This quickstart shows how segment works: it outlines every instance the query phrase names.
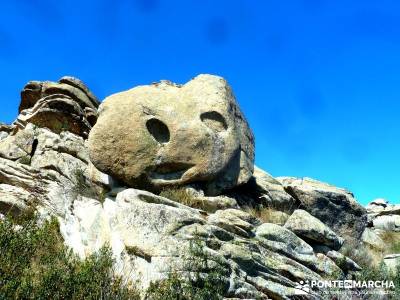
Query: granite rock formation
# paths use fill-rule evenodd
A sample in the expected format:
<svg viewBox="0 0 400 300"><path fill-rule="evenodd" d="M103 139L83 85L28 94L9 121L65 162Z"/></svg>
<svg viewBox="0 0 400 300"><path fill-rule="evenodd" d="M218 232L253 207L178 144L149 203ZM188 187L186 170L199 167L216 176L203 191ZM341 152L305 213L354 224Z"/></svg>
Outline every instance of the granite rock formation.
<svg viewBox="0 0 400 300"><path fill-rule="evenodd" d="M150 283L165 278L171 269L178 269L183 266L192 240L199 237L212 260L226 270L226 299L298 299L298 282L350 275L360 270L360 266L338 251L349 234L371 237L371 228L364 229L364 213L350 193L315 181L275 178L257 167L253 175L254 145L253 136L227 84L221 77L201 75L181 87L167 82L140 87L110 96L99 108L96 98L80 80L65 76L58 82L31 82L23 89L19 115L12 125L0 125L0 214L18 214L33 207L43 219L53 215L58 218L65 243L83 258L107 244L111 247L116 263L115 270L129 280L137 281L144 290ZM171 186L184 186L196 203L202 203L201 209L160 196L158 190ZM261 209L268 207L287 215L289 220L276 224L249 213L251 207ZM319 299L312 290L305 299ZM324 218L335 213L335 218Z"/></svg>
<svg viewBox="0 0 400 300"><path fill-rule="evenodd" d="M124 92L118 93L106 98L100 109L99 120L91 132L89 139L89 147L91 160L98 169L135 188L143 188L157 192L166 187L194 183L200 184L207 195L215 195L248 181L252 175L254 159L254 140L253 135L234 97L231 89L225 80L217 76L200 75L182 86L166 81L146 86L140 86Z"/></svg>

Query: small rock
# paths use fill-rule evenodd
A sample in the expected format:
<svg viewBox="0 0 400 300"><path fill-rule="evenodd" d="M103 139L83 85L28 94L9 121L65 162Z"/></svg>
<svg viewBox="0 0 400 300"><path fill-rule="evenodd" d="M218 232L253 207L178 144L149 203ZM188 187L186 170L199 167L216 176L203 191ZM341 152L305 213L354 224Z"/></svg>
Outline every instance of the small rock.
<svg viewBox="0 0 400 300"><path fill-rule="evenodd" d="M339 266L343 271L359 271L363 269L356 263L356 262L340 253L325 246L314 246L314 251L318 253L322 253L335 262L335 264Z"/></svg>
<svg viewBox="0 0 400 300"><path fill-rule="evenodd" d="M327 226L319 220L311 215L307 212L303 210L295 210L293 214L289 218L285 224L285 228L286 228L292 231L301 238L305 238L314 242L315 243L325 245L335 250L339 250L343 243L345 241Z"/></svg>
<svg viewBox="0 0 400 300"><path fill-rule="evenodd" d="M383 261L386 266L390 272L396 273L399 271L400 265L400 254L391 254L385 256Z"/></svg>
<svg viewBox="0 0 400 300"><path fill-rule="evenodd" d="M386 246L384 242L380 237L374 230L370 228L366 228L363 233L361 238L362 242L363 242L369 246L379 251L380 251L384 250Z"/></svg>

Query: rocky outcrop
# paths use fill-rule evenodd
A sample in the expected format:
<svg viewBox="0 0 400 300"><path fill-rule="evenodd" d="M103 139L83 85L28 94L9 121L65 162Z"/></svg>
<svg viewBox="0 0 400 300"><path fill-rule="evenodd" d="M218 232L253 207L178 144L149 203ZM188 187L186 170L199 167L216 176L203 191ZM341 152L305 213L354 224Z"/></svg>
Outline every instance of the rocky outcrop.
<svg viewBox="0 0 400 300"><path fill-rule="evenodd" d="M400 231L400 204L395 205L391 204L385 199L376 199L368 204L366 208L367 209L369 222L371 223L374 228L379 229L393 231Z"/></svg>
<svg viewBox="0 0 400 300"><path fill-rule="evenodd" d="M90 133L89 144L91 160L98 169L120 180L129 186L157 191L167 187L195 183L200 184L207 195L215 195L248 181L252 175L254 158L254 140L253 135L226 81L220 77L208 75L200 75L184 85L178 85L165 81L147 86L141 86L108 97L101 106L99 119L96 125Z"/></svg>
<svg viewBox="0 0 400 300"><path fill-rule="evenodd" d="M126 279L138 282L143 289L152 282L164 279L171 270L182 271L187 261L193 242L199 242L214 265L222 267L226 284L225 297L229 299L296 299L298 283L341 275L359 270L358 264L337 252L343 242L340 233L348 221L355 225L348 225L356 234L363 225L363 211L358 209L350 193L310 180L276 179L257 167L253 174L254 142L252 134L226 82L217 76L202 75L182 86L166 82L137 88L109 97L101 107L100 118L96 124L98 101L82 82L70 77L64 77L58 82L30 82L23 90L19 118L11 125L0 125L0 214L18 214L30 208L35 209L41 217L56 216L66 244L83 258L109 244L116 262L116 271ZM283 226L264 221L244 210L252 206L273 208L289 217ZM183 204L159 195L154 192L171 185L185 185L192 202ZM150 191L133 188L129 186L149 187ZM331 218L323 219L331 213L335 215L335 222ZM307 298L318 299L310 293Z"/></svg>
<svg viewBox="0 0 400 300"><path fill-rule="evenodd" d="M28 124L33 124L39 127L47 128L57 133L67 131L81 136L87 138L89 132L97 119L97 108L99 105L99 101L80 80L72 77L63 77L57 82L47 82L31 81L26 85L21 93L21 103L19 108L20 114L13 125L13 132L23 129Z"/></svg>
<svg viewBox="0 0 400 300"><path fill-rule="evenodd" d="M360 238L367 224L367 215L366 211L354 198L352 193L343 189L335 187L325 183L308 178L279 177L277 179L281 182L288 193L300 202L300 207L308 212L344 237L349 236L358 239Z"/></svg>

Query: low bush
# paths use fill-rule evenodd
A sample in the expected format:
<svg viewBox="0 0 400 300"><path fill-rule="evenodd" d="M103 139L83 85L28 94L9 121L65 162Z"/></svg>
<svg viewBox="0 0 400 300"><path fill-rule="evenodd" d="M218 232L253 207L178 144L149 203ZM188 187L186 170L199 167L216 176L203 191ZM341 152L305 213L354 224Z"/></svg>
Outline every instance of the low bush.
<svg viewBox="0 0 400 300"><path fill-rule="evenodd" d="M368 246L362 242L356 239L347 238L344 243L340 250L340 253L350 258L363 268L377 267L381 261L382 257L380 253L376 253Z"/></svg>
<svg viewBox="0 0 400 300"><path fill-rule="evenodd" d="M383 257L382 253L375 251L367 245L354 239L347 239L340 250L342 254L350 258L363 268L362 270L353 274L356 281L393 281L395 288L394 290L388 290L393 294L388 294L387 299L398 299L397 296L400 295L400 267L395 272L391 272L382 261ZM389 242L394 236L383 238L385 242Z"/></svg>
<svg viewBox="0 0 400 300"><path fill-rule="evenodd" d="M128 283L114 273L112 253L108 247L103 247L99 252L81 260L64 245L59 229L58 221L54 218L39 225L38 220L35 215L30 213L16 218L9 216L0 221L0 299L91 299L95 300L102 299L137 300L141 299L139 290L136 285ZM218 300L222 298L227 285L226 281L227 269L222 263L212 259L204 250L204 244L197 237L192 242L182 271L171 271L165 280L152 283L145 293L145 299L154 300Z"/></svg>
<svg viewBox="0 0 400 300"><path fill-rule="evenodd" d="M64 246L57 220L53 219L45 222L39 226L36 218L20 218L16 219L8 217L0 221L0 299L140 299L139 294L135 287L126 283L113 273L113 261L110 249L106 247L84 260L80 259Z"/></svg>
<svg viewBox="0 0 400 300"><path fill-rule="evenodd" d="M384 242L387 246L386 250L385 248L385 253L388 254L400 254L400 232L388 231L384 231L380 236Z"/></svg>
<svg viewBox="0 0 400 300"><path fill-rule="evenodd" d="M82 196L98 200L103 204L106 198L106 192L103 188L98 186L87 177L84 170L80 168L76 168L73 174L74 178L73 177L74 183L74 187L73 191L78 195L82 195Z"/></svg>

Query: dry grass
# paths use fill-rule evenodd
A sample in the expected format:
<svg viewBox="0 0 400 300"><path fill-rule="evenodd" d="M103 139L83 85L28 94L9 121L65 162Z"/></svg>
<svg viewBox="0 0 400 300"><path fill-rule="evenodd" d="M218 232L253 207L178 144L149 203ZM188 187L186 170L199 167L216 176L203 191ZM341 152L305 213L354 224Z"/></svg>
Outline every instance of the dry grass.
<svg viewBox="0 0 400 300"><path fill-rule="evenodd" d="M190 207L205 210L205 205L201 199L196 197L185 188L183 187L178 187L176 188L166 188L161 191L159 195L163 197L179 203Z"/></svg>
<svg viewBox="0 0 400 300"><path fill-rule="evenodd" d="M346 256L350 258L363 268L378 267L381 262L383 257L381 252L374 249L365 244L361 241L357 240L358 239L347 238L344 243L339 252Z"/></svg>
<svg viewBox="0 0 400 300"><path fill-rule="evenodd" d="M400 254L400 232L388 231L384 231L380 236L384 242L387 246L385 250L385 254Z"/></svg>
<svg viewBox="0 0 400 300"><path fill-rule="evenodd" d="M264 223L272 223L280 225L283 225L287 220L289 216L289 215L283 212L270 207L264 207L256 208L248 207L244 209L244 210Z"/></svg>

